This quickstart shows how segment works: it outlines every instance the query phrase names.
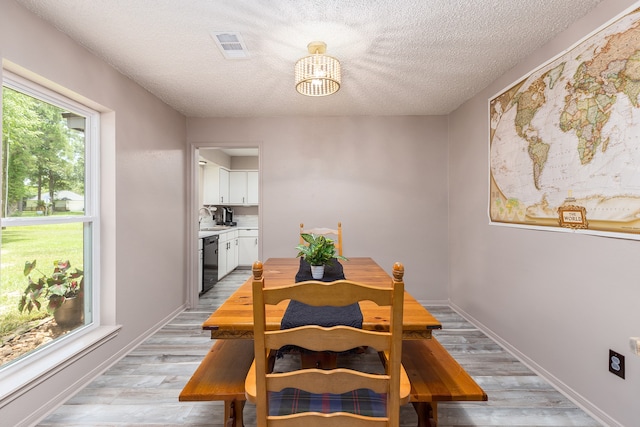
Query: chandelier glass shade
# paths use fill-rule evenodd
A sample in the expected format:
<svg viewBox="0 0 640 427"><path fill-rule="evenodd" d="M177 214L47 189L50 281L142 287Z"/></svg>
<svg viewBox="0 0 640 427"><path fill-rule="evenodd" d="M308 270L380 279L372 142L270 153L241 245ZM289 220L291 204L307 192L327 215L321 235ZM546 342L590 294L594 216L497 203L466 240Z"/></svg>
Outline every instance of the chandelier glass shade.
<svg viewBox="0 0 640 427"><path fill-rule="evenodd" d="M336 92L340 89L341 81L341 69L340 62L336 59L330 56L325 55L327 45L323 42L311 42L308 46L308 50L311 55L302 58L295 63L295 80L296 90L303 95L310 96L323 96L330 95Z"/></svg>

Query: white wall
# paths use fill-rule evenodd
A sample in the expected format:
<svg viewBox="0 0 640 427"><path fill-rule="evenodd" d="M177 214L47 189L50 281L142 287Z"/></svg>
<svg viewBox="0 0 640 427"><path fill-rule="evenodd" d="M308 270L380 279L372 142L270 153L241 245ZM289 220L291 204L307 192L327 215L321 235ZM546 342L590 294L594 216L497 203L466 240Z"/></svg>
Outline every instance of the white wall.
<svg viewBox="0 0 640 427"><path fill-rule="evenodd" d="M10 0L0 0L0 51L4 64L15 69L22 67L47 84L55 83L58 89L81 101L84 96L95 103L94 107L103 110L102 171L102 265L103 299L108 302L104 317L112 324L123 325L118 336L12 402L0 402L0 425L15 425L51 404L58 404L81 386L85 375L102 366L105 361L118 356L158 324L181 309L186 299L184 283L186 279L186 168L185 147L186 121L184 117L89 53L70 39Z"/></svg>
<svg viewBox="0 0 640 427"><path fill-rule="evenodd" d="M405 264L407 289L419 300L447 300L447 171L446 117L316 117L306 118L188 119L188 141L194 145L210 144L220 141L237 141L238 146L260 140L261 196L260 210L261 222L262 258L295 256L300 221L309 226L330 226L342 221L345 256L370 256L390 274L393 262L400 261Z"/></svg>
<svg viewBox="0 0 640 427"><path fill-rule="evenodd" d="M629 353L628 337L640 335L640 264L638 260L640 242L591 236L510 228L488 225L488 98L570 46L631 5L629 0L605 0L595 10L506 74L450 115L450 264L450 297L452 302L511 346L512 350L557 382L607 423L628 426L638 425L638 398L640 394L640 358ZM627 379L622 380L608 372L608 352L609 348L626 355Z"/></svg>

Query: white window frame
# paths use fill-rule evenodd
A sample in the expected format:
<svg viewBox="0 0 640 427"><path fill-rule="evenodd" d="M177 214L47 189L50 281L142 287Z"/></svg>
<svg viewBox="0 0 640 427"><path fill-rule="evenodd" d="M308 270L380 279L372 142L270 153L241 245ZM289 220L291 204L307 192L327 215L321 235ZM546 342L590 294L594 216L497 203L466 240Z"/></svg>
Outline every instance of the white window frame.
<svg viewBox="0 0 640 427"><path fill-rule="evenodd" d="M84 228L84 264L85 278L90 271L91 322L67 334L13 362L0 367L0 408L50 378L117 334L119 328L115 326L101 326L100 297L100 181L100 147L99 143L100 131L100 113L48 88L3 69L2 74L2 85L86 117L85 140L85 211L83 216L66 217L20 218L0 218L1 225L25 225L79 222L91 225ZM4 178L0 177L0 186ZM0 119L0 130L3 123Z"/></svg>

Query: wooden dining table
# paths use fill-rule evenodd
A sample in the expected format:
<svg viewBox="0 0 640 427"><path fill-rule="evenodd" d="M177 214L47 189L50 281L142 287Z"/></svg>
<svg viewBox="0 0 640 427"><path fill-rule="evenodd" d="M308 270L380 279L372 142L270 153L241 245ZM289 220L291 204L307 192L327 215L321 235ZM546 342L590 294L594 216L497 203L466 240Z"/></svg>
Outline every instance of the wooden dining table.
<svg viewBox="0 0 640 427"><path fill-rule="evenodd" d="M253 339L252 276L245 282L203 323L202 328L210 331L212 339ZM442 327L439 321L411 295L407 292L405 284L403 324L403 339L430 339L433 331ZM352 281L364 283L374 286L392 286L392 278L371 258L362 257L360 258L351 258L347 261L341 261L345 278ZM300 266L300 260L296 258L269 258L263 265L265 287L275 287L292 283ZM368 330L388 330L389 320L389 308L375 306L372 302L364 301L359 303L363 318L362 328ZM271 330L280 329L282 319L289 302L284 300L281 304L267 308L267 328Z"/></svg>

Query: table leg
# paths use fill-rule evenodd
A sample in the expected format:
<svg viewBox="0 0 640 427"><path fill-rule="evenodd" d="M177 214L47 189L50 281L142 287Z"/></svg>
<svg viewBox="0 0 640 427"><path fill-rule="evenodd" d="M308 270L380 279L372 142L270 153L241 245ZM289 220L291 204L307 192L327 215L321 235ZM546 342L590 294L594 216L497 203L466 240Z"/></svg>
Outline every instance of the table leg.
<svg viewBox="0 0 640 427"><path fill-rule="evenodd" d="M233 404L233 411L235 422L234 427L244 427L243 418L243 410L245 405L245 401L241 401L235 400Z"/></svg>

